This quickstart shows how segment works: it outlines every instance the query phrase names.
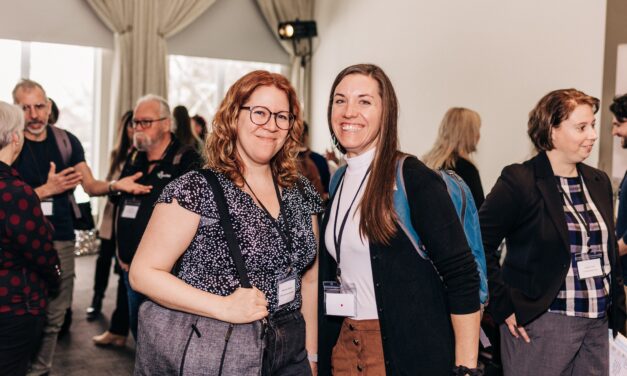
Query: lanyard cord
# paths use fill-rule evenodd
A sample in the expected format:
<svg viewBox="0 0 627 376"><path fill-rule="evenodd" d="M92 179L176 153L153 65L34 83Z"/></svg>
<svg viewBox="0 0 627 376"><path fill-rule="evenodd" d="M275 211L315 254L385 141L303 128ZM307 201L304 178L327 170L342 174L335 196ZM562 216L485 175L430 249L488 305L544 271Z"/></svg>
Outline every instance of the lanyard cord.
<svg viewBox="0 0 627 376"><path fill-rule="evenodd" d="M334 226L333 230L335 250L336 253L337 267L336 275L338 279L341 277L340 259L341 257L341 244L344 230L349 214L358 195L365 181L371 170L371 166L370 166L363 177L359 186L343 218L338 235L337 228L337 221L339 214L339 209L344 185L344 181L345 175L342 176L342 180L338 196L334 221Z"/></svg>
<svg viewBox="0 0 627 376"><path fill-rule="evenodd" d="M289 234L289 230L287 233L280 225L279 227L278 219L279 218L275 219L257 196L254 191L251 187L246 180L242 174L241 176L243 181L259 204L259 205L276 229L278 230L279 234L286 245L290 254L292 254L292 245L291 238ZM277 182L273 174L273 182L277 199L279 203L280 213L283 217L286 224L288 223L288 220ZM290 263L293 264L293 259Z"/></svg>

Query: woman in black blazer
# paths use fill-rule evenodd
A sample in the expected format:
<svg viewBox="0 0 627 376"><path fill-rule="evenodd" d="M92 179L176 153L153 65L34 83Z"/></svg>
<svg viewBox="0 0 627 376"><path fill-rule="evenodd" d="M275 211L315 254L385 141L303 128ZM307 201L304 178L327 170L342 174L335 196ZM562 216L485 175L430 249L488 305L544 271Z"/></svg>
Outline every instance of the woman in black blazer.
<svg viewBox="0 0 627 376"><path fill-rule="evenodd" d="M605 173L582 163L588 157L597 138L594 115L598 109L599 100L574 89L553 91L542 98L530 114L528 133L538 152L537 156L523 163L507 166L481 208L480 219L487 264L490 289L489 309L500 326L503 364L505 375L609 375L608 329L624 332L625 320L625 297L614 232L612 191L610 181ZM505 237L507 251L503 266L499 265L496 249Z"/></svg>

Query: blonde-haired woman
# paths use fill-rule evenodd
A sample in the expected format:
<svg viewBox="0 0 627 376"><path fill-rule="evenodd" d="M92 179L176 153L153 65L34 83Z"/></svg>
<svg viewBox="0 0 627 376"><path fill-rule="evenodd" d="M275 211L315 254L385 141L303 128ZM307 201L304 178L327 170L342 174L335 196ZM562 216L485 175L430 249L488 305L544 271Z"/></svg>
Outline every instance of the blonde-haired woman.
<svg viewBox="0 0 627 376"><path fill-rule="evenodd" d="M438 133L438 137L433 147L423 158L424 164L433 169L450 169L454 171L464 180L471 190L476 207L480 208L485 198L478 170L472 161L471 156L476 150L480 137L481 118L477 112L463 107L453 107L446 112L441 122Z"/></svg>

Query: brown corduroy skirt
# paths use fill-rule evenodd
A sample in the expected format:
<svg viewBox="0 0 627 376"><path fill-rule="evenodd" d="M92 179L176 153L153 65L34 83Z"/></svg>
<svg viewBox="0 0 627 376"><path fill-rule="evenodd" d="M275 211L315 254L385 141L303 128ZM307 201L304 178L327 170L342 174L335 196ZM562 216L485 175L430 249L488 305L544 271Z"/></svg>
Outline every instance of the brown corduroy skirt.
<svg viewBox="0 0 627 376"><path fill-rule="evenodd" d="M360 375L375 376L386 375L385 368L379 320L353 320L345 317L338 340L333 349L332 356L332 373L336 376Z"/></svg>

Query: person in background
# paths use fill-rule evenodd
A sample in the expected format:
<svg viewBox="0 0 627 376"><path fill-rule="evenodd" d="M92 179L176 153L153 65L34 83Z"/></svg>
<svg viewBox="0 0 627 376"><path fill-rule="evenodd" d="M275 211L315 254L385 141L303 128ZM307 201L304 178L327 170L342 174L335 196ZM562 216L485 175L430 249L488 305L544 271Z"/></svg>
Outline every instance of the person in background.
<svg viewBox="0 0 627 376"><path fill-rule="evenodd" d="M319 254L319 313L318 370L320 375L354 375L362 372L369 375L475 375L480 372L477 368L480 318L479 277L476 264L446 187L439 175L412 156L403 162L403 173L412 225L424 244L429 260L420 256L409 237L400 228L393 204L398 159L405 155L399 151L397 130L398 104L392 83L380 67L369 64L359 64L344 68L333 81L328 103L327 120L338 149L346 155L347 167L327 207L321 229L322 239Z"/></svg>
<svg viewBox="0 0 627 376"><path fill-rule="evenodd" d="M440 124L437 138L433 147L423 158L423 162L429 167L435 170L442 169L451 169L464 180L471 190L476 207L480 208L485 198L478 169L472 161L472 154L476 151L480 136L481 117L478 113L470 109L459 107L449 109L445 114Z"/></svg>
<svg viewBox="0 0 627 376"><path fill-rule="evenodd" d="M302 128L299 101L293 88L284 76L266 71L254 71L242 77L232 85L221 104L213 122L213 131L206 145L207 167L215 173L223 189L252 289L241 288L235 267L229 255L226 239L220 223L213 220L218 214L213 192L201 172L190 172L167 186L158 202L131 269L131 279L134 287L165 307L208 317L231 323L250 323L268 316L267 343L263 357L263 375L311 375L310 356L316 353L316 259L317 237L316 215L322 210L320 198L308 181L298 174L295 156L299 147ZM294 282L294 294L284 299L279 293L286 279ZM179 275L171 275L172 266L180 259ZM246 354L246 344L234 342ZM163 341L168 341L168 332L160 334ZM193 353L192 357L219 356ZM151 370L155 375L163 372Z"/></svg>
<svg viewBox="0 0 627 376"><path fill-rule="evenodd" d="M590 155L597 137L595 114L599 107L599 100L575 89L561 89L546 94L529 114L528 134L539 154L525 162L506 166L481 207L479 214L488 270L490 302L487 308L500 326L502 364L505 375L609 375L609 353L608 326L614 333L625 332L625 295L614 227L612 187L609 178L604 172L583 163ZM502 267L496 251L504 238L507 245L507 252Z"/></svg>
<svg viewBox="0 0 627 376"><path fill-rule="evenodd" d="M121 268L127 291L129 310L130 329L135 339L137 339L137 318L139 307L145 297L131 288L128 277L129 268L158 198L164 188L169 182L201 165L200 157L193 147L181 143L172 132L172 116L167 101L160 96L149 94L138 99L133 114L133 150L127 155L120 177L140 175L139 183L152 187L150 194L138 195L124 193L115 197L116 211L114 226L118 262Z"/></svg>
<svg viewBox="0 0 627 376"><path fill-rule="evenodd" d="M73 190L79 183L89 196L102 196L114 191L121 191L139 194L147 193L151 189L135 182L141 174L126 177L117 181L106 181L95 179L86 161L83 148L79 140L71 132L50 126L49 121L51 104L43 87L35 81L23 79L15 87L12 94L14 102L23 109L25 121L24 146L13 166L27 183L33 187L41 202L43 214L47 216L53 226L53 242L60 259L61 266L64 272L58 296L51 300L47 306L47 319L44 327L42 343L29 372L30 376L43 375L51 370L58 334L62 326L67 309L71 307L75 276L74 265L75 236L73 223L78 209L73 196Z"/></svg>
<svg viewBox="0 0 627 376"><path fill-rule="evenodd" d="M119 274L115 309L112 314L109 329L103 333L92 338L93 342L97 345L106 346L106 345L121 346L125 344L129 328L129 312L126 288L116 257L116 243L113 223L114 219L114 206L113 201L109 199L106 203L99 228L98 235L101 241L100 251L97 259L94 280L94 293L91 305L87 310L87 317L89 321L94 320L100 316L102 307L102 302L108 283L112 260L115 260L115 271ZM132 125L133 113L130 109L122 117L118 126L116 144L110 155L110 164L106 179L116 179L120 177L122 167L132 147L133 131Z"/></svg>
<svg viewBox="0 0 627 376"><path fill-rule="evenodd" d="M181 144L187 146L194 148L199 154L203 146L201 140L196 136L192 130L192 123L187 109L185 106L179 105L174 108L172 114L174 121L174 134Z"/></svg>
<svg viewBox="0 0 627 376"><path fill-rule="evenodd" d="M303 134L303 143L306 148L309 158L314 162L320 176L321 183L323 187L322 195L325 200L328 195L329 190L330 176L330 172L329 167L327 161L324 156L311 150L309 146L309 127L307 122L303 122L304 127Z"/></svg>
<svg viewBox="0 0 627 376"><path fill-rule="evenodd" d="M618 240L619 252L621 256L627 256L627 170L619 186L619 203L616 227L616 232ZM612 127L612 134L620 139L622 148L627 150L627 94L615 98L610 106L610 110L613 114ZM623 269L623 278L627 281L625 274L627 271L627 257L621 257Z"/></svg>
<svg viewBox="0 0 627 376"><path fill-rule="evenodd" d="M191 117L192 125L192 130L195 136L201 140L201 144L204 145L208 134L207 123L204 117L198 114Z"/></svg>
<svg viewBox="0 0 627 376"><path fill-rule="evenodd" d="M33 189L21 178L18 172L10 167L22 149L24 140L24 115L19 107L0 101L0 271L0 372L4 375L26 375L28 362L38 347L46 316L46 309L50 294L60 286L60 271L57 253L53 246L50 225L42 214L39 200Z"/></svg>

